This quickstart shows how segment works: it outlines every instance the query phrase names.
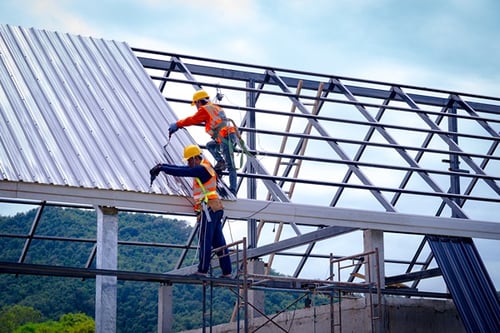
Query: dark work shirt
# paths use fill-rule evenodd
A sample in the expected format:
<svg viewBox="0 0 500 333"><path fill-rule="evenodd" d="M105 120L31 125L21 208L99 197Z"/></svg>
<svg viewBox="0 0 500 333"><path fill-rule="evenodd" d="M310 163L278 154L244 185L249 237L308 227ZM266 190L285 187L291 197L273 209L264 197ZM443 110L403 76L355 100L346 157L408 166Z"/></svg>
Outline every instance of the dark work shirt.
<svg viewBox="0 0 500 333"><path fill-rule="evenodd" d="M160 170L166 173L174 176L185 177L199 178L202 183L206 183L211 177L210 173L202 165L198 165L193 167L186 166L182 166L166 164L162 164Z"/></svg>

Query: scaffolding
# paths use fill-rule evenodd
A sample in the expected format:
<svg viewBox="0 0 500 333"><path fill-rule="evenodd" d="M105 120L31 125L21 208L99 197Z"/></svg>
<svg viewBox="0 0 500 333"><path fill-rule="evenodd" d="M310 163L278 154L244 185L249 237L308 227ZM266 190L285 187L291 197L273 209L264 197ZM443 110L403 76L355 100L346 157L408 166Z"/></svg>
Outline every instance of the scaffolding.
<svg viewBox="0 0 500 333"><path fill-rule="evenodd" d="M359 283L359 286L365 287L368 291L365 295L369 310L369 316L371 324L371 332L381 332L382 324L382 313L383 303L381 289L381 280L379 266L379 255L377 247L375 250L336 259L331 253L330 260L330 271L332 275L332 280L334 276L334 266L338 267L336 276L339 282L341 282L341 275L343 270L354 268L353 272L348 273L352 276L355 276L365 281ZM331 332L342 332L342 302L343 294L341 289L337 290L338 304L338 322L334 321L333 294L331 305ZM360 270L366 272L365 274L359 274ZM377 330L374 329L378 326Z"/></svg>
<svg viewBox="0 0 500 333"><path fill-rule="evenodd" d="M223 249L230 250L229 255L235 259L233 263L236 268L235 280L230 280L210 277L206 278L200 277L200 282L203 287L202 312L203 320L202 332L205 333L207 327L212 328L213 290L214 286L229 288L236 297L235 307L230 322L235 324L234 332L257 332L268 325L273 325L281 331L286 332L293 328L291 324L288 330L275 319L303 299L305 307L316 306L310 299L310 295L323 295L329 297L330 307L330 332L335 333L342 333L342 303L344 298L353 298L354 293L364 294L368 316L370 320L369 332L382 332L382 318L383 304L380 274L377 263L379 262L378 249L345 257L335 258L330 255L330 276L326 279L302 279L286 276L249 273L246 239L212 250L213 255ZM273 315L268 315L257 306L249 301L248 293L254 291L275 291L284 290L299 292L303 295ZM364 271L365 275L358 273L347 273L361 278L361 282L344 282L341 278L343 271L355 267L357 272ZM262 324L250 328L249 308L255 310L258 314L266 319ZM209 302L209 307L205 306Z"/></svg>

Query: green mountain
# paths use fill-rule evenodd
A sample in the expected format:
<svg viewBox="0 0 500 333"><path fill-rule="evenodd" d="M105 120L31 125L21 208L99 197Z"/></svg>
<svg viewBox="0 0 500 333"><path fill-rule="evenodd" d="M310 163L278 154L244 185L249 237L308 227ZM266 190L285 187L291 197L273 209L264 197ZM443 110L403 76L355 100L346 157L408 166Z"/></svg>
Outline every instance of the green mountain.
<svg viewBox="0 0 500 333"><path fill-rule="evenodd" d="M66 313L83 313L91 317L95 316L95 280L63 277L0 274L0 308L18 305L32 308L42 314L44 320L57 320ZM24 259L25 263L78 267L84 267L92 252L96 235L96 213L92 210L50 207L46 207L35 232L36 236L49 236L55 239L34 239ZM157 332L157 316L158 284L149 282L118 281L118 301L117 318L118 332ZM126 241L162 243L184 245L193 228L187 222L175 219L168 219L155 215L131 213L119 213L119 241ZM165 272L173 268L182 250L159 247L136 246L119 244L118 270L159 273ZM173 293L174 301L174 331L178 331L202 327L202 286L175 284ZM212 321L213 325L229 321L236 298L236 293L226 288L214 288L212 298L207 300L207 307L212 306ZM15 236L25 235L29 233L36 214L36 209L12 217L0 216L0 233ZM0 261L16 262L20 260L25 240L17 237L0 237ZM282 309L293 302L297 295L281 292L266 293L266 312L273 313ZM195 251L189 254L188 262L194 262ZM62 241L63 237L81 241ZM96 267L94 259L91 267Z"/></svg>

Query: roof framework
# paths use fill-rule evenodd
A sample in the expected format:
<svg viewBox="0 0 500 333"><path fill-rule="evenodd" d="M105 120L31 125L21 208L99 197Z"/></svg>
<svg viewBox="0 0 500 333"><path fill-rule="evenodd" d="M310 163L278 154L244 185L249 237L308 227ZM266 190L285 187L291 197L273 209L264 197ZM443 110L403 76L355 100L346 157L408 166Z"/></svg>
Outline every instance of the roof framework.
<svg viewBox="0 0 500 333"><path fill-rule="evenodd" d="M191 216L189 182L165 176L149 188L147 170L157 161L180 163L183 145L195 142L203 146L208 138L201 127L180 131L169 141L166 134L168 123L193 113L190 98L196 89L206 89L238 125L252 156L244 155L239 173L238 199L226 196L227 223L234 226L247 225L240 232L249 239L249 258L265 258L269 267L280 270L279 259L294 262L290 275L300 277L319 261L329 258L331 251L341 257L347 249L335 247L345 235L359 235L359 229L377 229L414 240L414 251L409 257L391 259L390 248L385 249L386 264L400 267L385 279L393 283L411 282L412 293L424 279L441 275L426 241L425 234L499 239L500 169L500 98L345 77L196 57L127 47L123 44L41 31L18 29L2 26L2 82L13 82L2 89L2 161L13 161L12 165L2 162L1 202L39 204L40 208L29 233L22 235L2 233L0 237L24 239L24 244L18 263L24 263L32 240L57 240L35 233L44 207L50 205L81 207L112 206L121 210ZM52 143L42 135L22 142L14 140L22 133L20 115L33 125L34 133L46 114L45 109L68 118L58 132L90 133L94 135L75 137L86 144L75 147L70 139L62 149L71 148L68 154L76 153L73 161L83 162L89 173L81 174L71 167L70 159L60 163L52 146L65 137L55 135ZM53 161L50 168L33 170L30 158L22 159L21 150L46 151L48 155L34 155L39 163ZM183 247L186 253L193 249L194 231L186 244L120 244L134 246ZM27 91L35 92L46 105L19 102ZM73 101L83 117L74 119L67 111ZM89 270L96 254L94 247L86 260ZM180 269L187 264L183 255L175 267ZM58 98L59 108L50 103L55 96L66 96ZM114 147L126 135L133 139ZM24 79L24 85L18 85L11 77ZM62 240L76 242L95 241L67 238ZM39 88L39 79L52 87ZM93 114L105 115L89 122ZM84 150L93 145L98 151ZM354 281L355 273L345 278ZM97 124L111 124L108 129ZM54 133L60 129L47 126Z"/></svg>
<svg viewBox="0 0 500 333"><path fill-rule="evenodd" d="M498 220L491 213L498 207L499 199L499 99L456 92L292 70L135 49L140 60L174 110L181 110L194 90L204 88L230 113L237 118L240 131L245 134L247 143L255 158L249 158L239 174L241 188L245 186L249 198L285 202L300 202L305 198L332 207L343 207L420 215L449 216L456 218ZM317 243L304 238L299 227L290 223L296 246L307 244L292 275L299 276ZM407 262L406 274L418 266L427 269L433 260L432 253L424 254L426 238L422 238L412 259ZM257 247L269 223L275 231L274 221L250 219L248 233L252 247ZM325 231L318 225L318 234L330 238L359 228ZM284 224L279 223L273 242L281 243ZM486 207L480 217L474 207ZM184 111L177 111L178 117L185 117ZM257 184L262 184L265 190L260 192ZM273 260L275 254L270 254L269 261Z"/></svg>

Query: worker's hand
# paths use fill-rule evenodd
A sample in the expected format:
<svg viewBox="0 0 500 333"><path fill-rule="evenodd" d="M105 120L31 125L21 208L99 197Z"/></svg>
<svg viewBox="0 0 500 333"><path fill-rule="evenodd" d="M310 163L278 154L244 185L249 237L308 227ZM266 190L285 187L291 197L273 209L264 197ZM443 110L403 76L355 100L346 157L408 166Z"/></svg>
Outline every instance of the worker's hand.
<svg viewBox="0 0 500 333"><path fill-rule="evenodd" d="M169 134L170 136L174 133L179 129L176 123L173 123L169 125Z"/></svg>

